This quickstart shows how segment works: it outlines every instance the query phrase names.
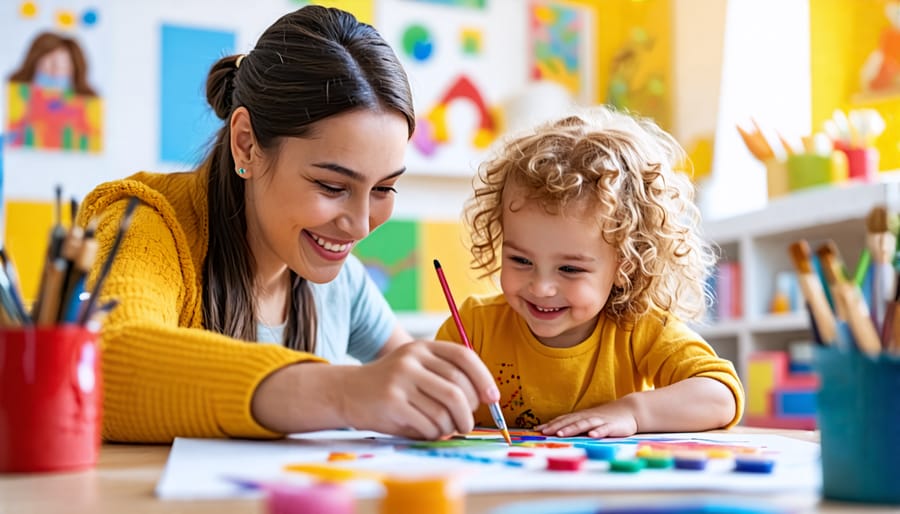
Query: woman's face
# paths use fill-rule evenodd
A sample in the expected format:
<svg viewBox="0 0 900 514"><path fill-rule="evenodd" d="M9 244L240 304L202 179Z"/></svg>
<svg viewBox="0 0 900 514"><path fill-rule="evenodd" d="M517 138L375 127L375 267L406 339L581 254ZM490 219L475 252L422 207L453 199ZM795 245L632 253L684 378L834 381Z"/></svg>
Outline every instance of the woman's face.
<svg viewBox="0 0 900 514"><path fill-rule="evenodd" d="M360 110L338 115L318 122L309 138L284 138L279 146L260 158L261 162L247 170L245 196L249 243L260 273L279 273L285 266L311 282L324 283L334 279L355 244L388 219L393 209L397 181L405 170L404 161L408 137L408 125L405 117L393 111Z"/></svg>

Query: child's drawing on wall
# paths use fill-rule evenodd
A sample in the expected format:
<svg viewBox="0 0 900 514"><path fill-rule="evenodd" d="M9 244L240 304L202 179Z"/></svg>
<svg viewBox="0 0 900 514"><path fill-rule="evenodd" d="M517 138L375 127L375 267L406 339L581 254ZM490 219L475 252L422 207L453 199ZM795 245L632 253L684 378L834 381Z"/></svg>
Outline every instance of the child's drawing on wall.
<svg viewBox="0 0 900 514"><path fill-rule="evenodd" d="M8 101L7 144L12 147L98 153L102 146L102 101L95 90L88 83L88 62L78 42L74 39L49 32L42 32L34 38L19 68L9 76Z"/></svg>

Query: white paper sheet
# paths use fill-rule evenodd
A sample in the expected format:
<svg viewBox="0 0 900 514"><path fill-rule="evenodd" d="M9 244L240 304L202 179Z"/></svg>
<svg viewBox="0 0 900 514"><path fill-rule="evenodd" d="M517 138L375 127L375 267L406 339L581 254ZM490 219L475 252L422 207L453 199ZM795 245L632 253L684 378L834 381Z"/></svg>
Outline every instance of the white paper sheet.
<svg viewBox="0 0 900 514"><path fill-rule="evenodd" d="M157 485L156 494L162 499L213 499L251 497L260 494L237 485L234 479L264 482L307 482L312 480L303 475L281 471L284 465L298 463L326 463L330 452L348 452L373 455L367 458L329 463L334 466L416 476L453 473L459 475L468 493L602 491L709 491L739 493L818 492L821 482L819 444L774 435L714 433L645 435L604 441L620 443L620 457L636 448L635 440L659 438L666 440L744 446L762 448L765 454L776 461L771 474L741 473L732 470L733 462L728 460L712 460L705 471L645 469L637 473L617 473L608 471L608 463L588 461L586 469L578 472L553 472L544 470L547 454L561 455L584 452L576 448L552 449L534 449L535 457L527 460L524 468L512 467L499 463L476 463L462 459L423 455L402 450L407 441L363 431L324 431L299 435L276 441L218 440L177 438L174 443L163 474ZM370 480L358 480L348 484L359 498L377 497L382 493L380 484ZM466 448L458 451L504 458L508 449L503 443L476 449Z"/></svg>

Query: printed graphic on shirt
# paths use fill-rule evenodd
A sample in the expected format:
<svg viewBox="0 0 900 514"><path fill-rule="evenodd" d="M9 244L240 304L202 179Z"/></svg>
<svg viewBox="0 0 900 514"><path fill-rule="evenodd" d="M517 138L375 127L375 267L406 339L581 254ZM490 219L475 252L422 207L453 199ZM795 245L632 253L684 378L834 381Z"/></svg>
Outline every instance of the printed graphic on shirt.
<svg viewBox="0 0 900 514"><path fill-rule="evenodd" d="M523 398L521 382L521 377L516 371L514 364L506 362L501 362L497 373L494 378L501 389L503 398L501 402L501 408L506 411L518 412L515 418L514 426L518 428L531 428L542 423L541 421L526 405Z"/></svg>

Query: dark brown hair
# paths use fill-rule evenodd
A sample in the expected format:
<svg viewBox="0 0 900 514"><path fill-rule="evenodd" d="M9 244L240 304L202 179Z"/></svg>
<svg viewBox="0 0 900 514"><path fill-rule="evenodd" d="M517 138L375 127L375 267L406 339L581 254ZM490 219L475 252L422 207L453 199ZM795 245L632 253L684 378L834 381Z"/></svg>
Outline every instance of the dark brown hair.
<svg viewBox="0 0 900 514"><path fill-rule="evenodd" d="M406 117L411 135L416 123L407 75L392 49L374 28L355 19L353 15L338 9L310 5L283 16L263 33L253 50L241 60L239 68L236 55L222 58L212 66L207 81L207 99L217 116L226 121L217 134L205 164L208 168L209 245L204 274L204 323L207 329L245 340L256 340L256 309L252 292L255 263L246 239L247 227L244 202L244 180L237 176L230 148L230 117L235 108L243 106L248 110L255 139L265 152L275 152L283 137L309 137L316 122L354 110L394 110ZM316 326L315 306L308 282L291 271L292 291L285 342L288 347L311 352L315 349Z"/></svg>
<svg viewBox="0 0 900 514"><path fill-rule="evenodd" d="M20 68L9 77L9 82L32 82L36 73L37 63L39 59L61 47L66 49L72 61L73 67L73 88L75 93L80 95L97 96L96 91L87 84L87 61L78 43L73 39L47 32L38 35L33 41Z"/></svg>

